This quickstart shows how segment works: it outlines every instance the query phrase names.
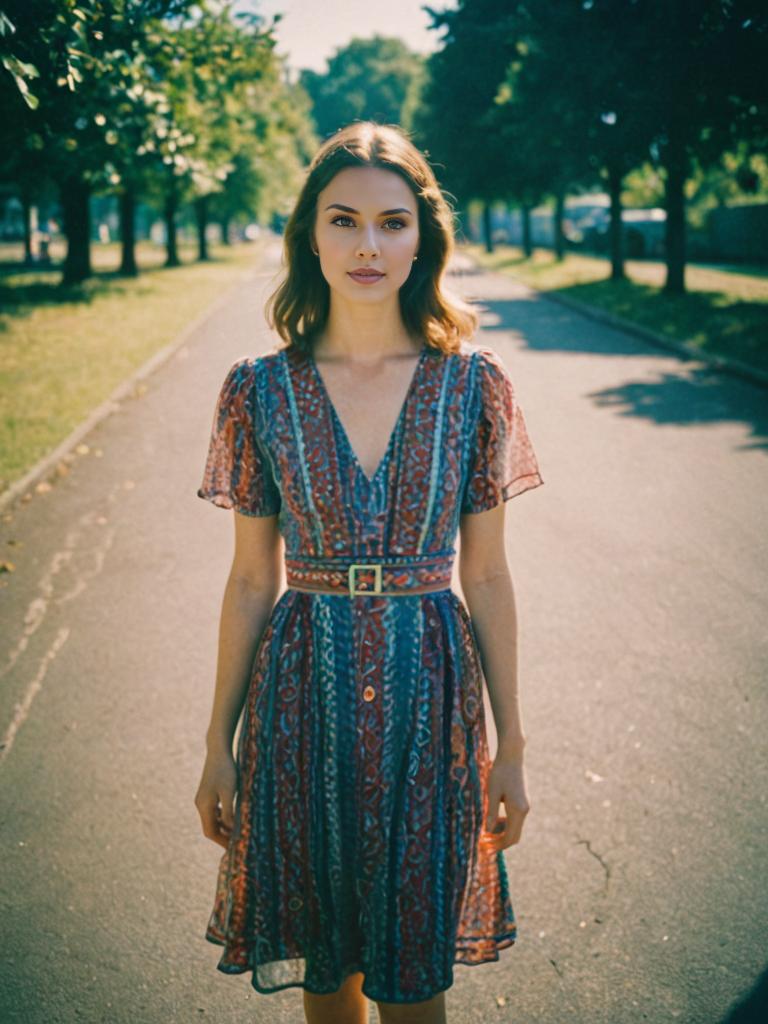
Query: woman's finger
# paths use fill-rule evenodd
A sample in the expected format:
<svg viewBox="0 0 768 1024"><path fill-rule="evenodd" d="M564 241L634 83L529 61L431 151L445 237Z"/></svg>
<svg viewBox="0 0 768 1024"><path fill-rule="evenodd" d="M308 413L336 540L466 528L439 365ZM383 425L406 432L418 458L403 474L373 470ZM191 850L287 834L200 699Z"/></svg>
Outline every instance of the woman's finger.
<svg viewBox="0 0 768 1024"><path fill-rule="evenodd" d="M228 830L232 829L234 821L233 808L233 803L234 797L232 793L223 792L219 794L219 813L221 822Z"/></svg>
<svg viewBox="0 0 768 1024"><path fill-rule="evenodd" d="M490 775L488 785L488 789L487 812L485 822L485 830L489 832L494 831L494 827L498 819L501 796L497 788L493 775Z"/></svg>
<svg viewBox="0 0 768 1024"><path fill-rule="evenodd" d="M494 846L497 850L504 849L519 842L521 837L522 830L525 814L513 805L508 811L507 817L501 818L492 838Z"/></svg>
<svg viewBox="0 0 768 1024"><path fill-rule="evenodd" d="M209 803L198 808L204 835L208 838L213 839L218 835L219 829L218 812L215 805Z"/></svg>
<svg viewBox="0 0 768 1024"><path fill-rule="evenodd" d="M226 848L228 846L231 833L231 825L227 825L222 816L222 809L217 802L210 800L197 804L204 836L214 842Z"/></svg>

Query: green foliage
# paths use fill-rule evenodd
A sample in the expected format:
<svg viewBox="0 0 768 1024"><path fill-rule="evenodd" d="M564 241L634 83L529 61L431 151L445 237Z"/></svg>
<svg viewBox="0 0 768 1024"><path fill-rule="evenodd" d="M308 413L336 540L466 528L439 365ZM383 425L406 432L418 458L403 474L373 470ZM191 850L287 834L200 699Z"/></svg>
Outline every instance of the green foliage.
<svg viewBox="0 0 768 1024"><path fill-rule="evenodd" d="M10 74L0 74L0 99L7 114L0 129L0 173L7 180L24 181L34 194L48 182L82 181L95 192L127 191L161 203L169 191L178 203L209 195L221 199L211 210L219 217L270 215L269 202L284 206L284 188L296 185L305 154L314 144L306 95L286 83L273 32L280 15L267 24L260 15L236 11L233 0L40 0L33 4L6 4L0 19L0 55Z"/></svg>
<svg viewBox="0 0 768 1024"><path fill-rule="evenodd" d="M444 31L441 48L428 59L426 77L414 126L417 140L443 172L443 184L465 203L472 198L499 199L509 194L517 153L496 123L496 98L508 67L517 56L516 23L514 12L492 0L464 0L455 8L439 11L427 8L433 28Z"/></svg>
<svg viewBox="0 0 768 1024"><path fill-rule="evenodd" d="M22 98L30 109L36 109L39 103L38 99L32 92L29 85L29 80L38 76L38 72L34 65L22 61L13 51L13 41L11 37L16 30L13 24L2 10L0 13L0 62L11 75Z"/></svg>
<svg viewBox="0 0 768 1024"><path fill-rule="evenodd" d="M692 223L701 225L706 209L719 202L761 194L760 162L768 142L768 10L751 0L702 0L694 5L687 0L516 0L502 5L493 0L459 0L454 8L438 11L426 7L435 29L443 31L441 48L427 61L427 75L416 120L417 140L445 170L445 182L464 202L505 200L526 207L587 189L607 189L645 205L667 205L669 250L683 255L684 202L689 201Z"/></svg>
<svg viewBox="0 0 768 1024"><path fill-rule="evenodd" d="M422 58L408 49L400 39L376 34L367 39L354 38L346 45L337 49L327 63L327 71L321 74L310 70L301 71L300 82L312 101L312 115L319 135L325 138L351 121L368 119L387 124L407 125L414 108L415 87L422 77Z"/></svg>
<svg viewBox="0 0 768 1024"><path fill-rule="evenodd" d="M690 171L697 161L703 168L719 166L723 154L747 146L740 159L741 174L731 180L734 188L750 181L749 161L766 147L768 128L768 16L748 0L710 0L694 5L678 0L620 0L609 4L588 0L528 0L500 5L494 0L459 0L455 8L437 11L427 7L435 29L442 32L442 46L427 62L427 78L416 122L419 139L446 168L451 186L465 198L514 199L530 205L564 185L567 190L598 185L607 167L614 164L622 175L645 166L651 180L663 158L670 131L683 128ZM649 179L648 195L658 192Z"/></svg>

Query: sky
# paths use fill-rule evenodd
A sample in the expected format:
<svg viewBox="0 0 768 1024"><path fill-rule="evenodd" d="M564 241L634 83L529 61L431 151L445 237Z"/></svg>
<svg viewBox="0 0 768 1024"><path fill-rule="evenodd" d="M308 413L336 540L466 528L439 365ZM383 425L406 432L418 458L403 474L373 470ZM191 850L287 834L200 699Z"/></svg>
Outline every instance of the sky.
<svg viewBox="0 0 768 1024"><path fill-rule="evenodd" d="M367 0L262 0L238 0L236 9L255 11L270 20L275 13L282 13L284 18L276 25L275 34L278 40L276 53L287 55L293 81L300 67L322 72L326 70L326 61L336 48L345 44L354 36L366 38L376 33L400 37L410 49L422 54L428 54L439 47L442 31L427 30L431 20L421 4L440 10L456 7L455 0L382 0L378 2Z"/></svg>

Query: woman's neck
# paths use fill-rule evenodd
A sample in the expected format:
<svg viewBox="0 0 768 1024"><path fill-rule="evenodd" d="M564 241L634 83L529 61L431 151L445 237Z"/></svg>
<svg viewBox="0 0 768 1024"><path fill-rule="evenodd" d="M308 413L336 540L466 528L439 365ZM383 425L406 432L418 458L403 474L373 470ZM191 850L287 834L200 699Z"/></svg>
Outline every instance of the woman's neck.
<svg viewBox="0 0 768 1024"><path fill-rule="evenodd" d="M330 315L323 330L314 335L313 351L324 358L333 359L351 359L363 362L374 361L379 357L395 356L418 352L422 347L423 341L410 335L398 311L396 316L386 318L383 323L381 312L372 308L364 311L364 315L349 317L336 317Z"/></svg>

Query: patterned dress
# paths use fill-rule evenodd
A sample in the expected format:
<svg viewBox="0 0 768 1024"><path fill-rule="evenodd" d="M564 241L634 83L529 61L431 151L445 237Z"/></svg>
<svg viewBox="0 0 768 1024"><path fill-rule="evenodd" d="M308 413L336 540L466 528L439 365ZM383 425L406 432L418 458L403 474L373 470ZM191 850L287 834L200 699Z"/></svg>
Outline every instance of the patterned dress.
<svg viewBox="0 0 768 1024"><path fill-rule="evenodd" d="M516 929L503 853L489 849L485 829L489 759L482 694L483 668L469 610L449 585L460 515L479 512L543 483L510 376L493 348L464 342L460 351L449 355L424 345L385 453L372 478L363 472L313 359L292 345L234 362L219 393L199 497L249 516L278 515L290 585L276 600L257 644L237 742L238 786L233 834L219 865L213 908L204 938L224 948L217 969L230 974L251 971L253 987L262 994L297 986L318 994L336 991L350 972L364 971L363 993L373 1000L405 1003L428 999L453 985L453 966L499 960L498 951L515 943ZM444 588L423 594L312 593L290 587L321 580L330 567L396 562L400 579L443 580Z"/></svg>

